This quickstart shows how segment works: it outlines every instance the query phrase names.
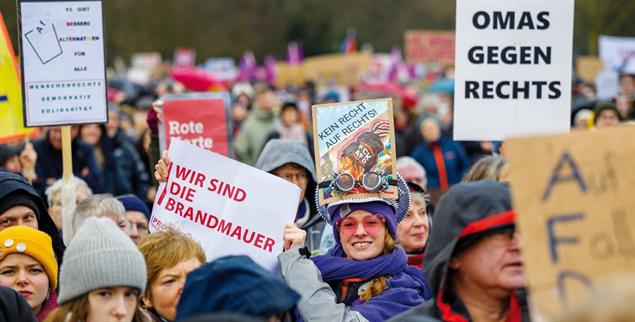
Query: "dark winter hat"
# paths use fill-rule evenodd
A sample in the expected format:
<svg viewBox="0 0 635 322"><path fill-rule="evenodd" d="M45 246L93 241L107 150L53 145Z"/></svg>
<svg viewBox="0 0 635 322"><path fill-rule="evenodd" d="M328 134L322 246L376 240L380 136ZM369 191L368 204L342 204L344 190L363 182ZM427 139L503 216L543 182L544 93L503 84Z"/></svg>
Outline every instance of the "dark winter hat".
<svg viewBox="0 0 635 322"><path fill-rule="evenodd" d="M32 209L38 219L40 218L40 211L33 197L27 193L22 191L18 190L7 195L0 199L0 214L1 214L13 207L20 206L25 206Z"/></svg>
<svg viewBox="0 0 635 322"><path fill-rule="evenodd" d="M607 103L602 103L595 107L594 114L594 121L593 119L594 126L597 122L597 118L598 119L601 113L607 110L613 111L617 116L620 122L624 120L623 119L617 108L613 103Z"/></svg>
<svg viewBox="0 0 635 322"><path fill-rule="evenodd" d="M7 160L11 157L20 155L19 154L19 150L15 148L10 145L4 144L0 144L0 167L2 167Z"/></svg>
<svg viewBox="0 0 635 322"><path fill-rule="evenodd" d="M122 203L126 211L138 211L144 214L149 221L151 216L150 211L146 204L139 198L135 195L129 194L130 195L125 195L115 198Z"/></svg>
<svg viewBox="0 0 635 322"><path fill-rule="evenodd" d="M17 174L0 170L0 205L5 203L5 198L10 198L12 194L17 192L26 194L35 204L39 214L38 221L38 229L48 234L52 239L53 246L58 262L61 262L64 250L64 247L61 236L54 223L47 211L47 207L45 203L33 187L27 183L23 177Z"/></svg>
<svg viewBox="0 0 635 322"><path fill-rule="evenodd" d="M242 255L223 257L206 264L191 272L188 276L180 299L177 308L177 320L180 320L208 313L216 313L220 312L244 314L249 316L266 317L290 310L300 299L300 295L294 291L281 280L257 264L249 257Z"/></svg>

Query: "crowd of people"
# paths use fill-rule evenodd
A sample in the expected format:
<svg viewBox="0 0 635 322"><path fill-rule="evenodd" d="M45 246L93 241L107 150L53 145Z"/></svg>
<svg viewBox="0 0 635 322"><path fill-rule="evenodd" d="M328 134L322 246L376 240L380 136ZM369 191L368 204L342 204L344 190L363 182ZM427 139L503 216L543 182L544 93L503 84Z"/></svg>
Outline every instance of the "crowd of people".
<svg viewBox="0 0 635 322"><path fill-rule="evenodd" d="M208 262L201 245L185 233L172 228L150 234L149 225L158 182L166 180L170 161L165 151L160 154L158 138L163 115L160 98L164 94L187 91L184 86L164 76L151 85L136 91L136 97L112 83L109 92L108 123L72 126L73 189L76 203L68 214L62 212L62 135L59 127L42 128L37 139L0 146L0 320L11 321L329 321L529 321L527 295L521 255L522 242L514 224L515 217L509 190L509 169L503 142L459 142L452 139L452 87L434 86L451 82L452 70L439 70L431 86L416 81L395 85L417 91L415 98L391 92L376 92L357 86L343 88L351 100L392 96L394 106L397 171L403 179L398 196L406 208L377 200L356 200L321 207L315 200L318 181L314 156L310 106L340 101L342 87L313 84L280 88L261 82L226 83L224 90L231 92L231 140L235 159L293 183L301 189L295 220L284 228L284 250L279 256L280 274L267 271L245 256L227 256ZM620 75L621 93L612 101L596 101L592 85L579 80L574 81L571 123L574 129L591 130L634 121L635 75Z"/></svg>

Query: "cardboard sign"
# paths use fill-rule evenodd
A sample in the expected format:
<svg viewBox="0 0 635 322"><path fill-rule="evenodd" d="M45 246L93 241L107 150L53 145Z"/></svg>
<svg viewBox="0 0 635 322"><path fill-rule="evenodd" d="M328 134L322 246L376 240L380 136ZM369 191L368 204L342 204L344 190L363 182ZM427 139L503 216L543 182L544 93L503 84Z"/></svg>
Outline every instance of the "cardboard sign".
<svg viewBox="0 0 635 322"><path fill-rule="evenodd" d="M173 140L168 153L171 161L167 182L160 185L154 205L150 222L150 231L154 232L172 226L188 234L202 245L208 261L227 255L247 255L265 268L272 269L277 265L277 255L282 252L282 239L285 224L293 222L296 214L300 192L299 187L280 178L236 161L194 146L179 140Z"/></svg>
<svg viewBox="0 0 635 322"><path fill-rule="evenodd" d="M514 207L517 213L517 224L523 239L523 254L525 271L529 284L529 291L535 311L550 320L564 308L589 294L596 285L600 285L614 274L625 273L632 277L635 272L635 202L632 189L635 178L635 146L632 142L635 135L635 126L614 128L591 132L575 132L569 135L515 139L506 142L506 150L512 171L511 178Z"/></svg>
<svg viewBox="0 0 635 322"><path fill-rule="evenodd" d="M454 135L454 140L503 140L512 136L536 134L550 134L568 132L570 123L573 13L574 0L525 0L503 1L479 0L458 0L456 20L456 49Z"/></svg>
<svg viewBox="0 0 635 322"><path fill-rule="evenodd" d="M102 7L102 1L42 1L20 0L18 4L22 81L25 126L42 126L91 123L105 123L107 118L105 56Z"/></svg>
<svg viewBox="0 0 635 322"><path fill-rule="evenodd" d="M604 66L602 62L598 57L594 56L577 56L576 59L576 74L585 81L591 83L595 82L596 77L598 73L602 70Z"/></svg>
<svg viewBox="0 0 635 322"><path fill-rule="evenodd" d="M343 85L353 86L359 83L367 74L371 66L372 56L364 53L352 53L348 54L332 54L309 57L304 60L303 65L304 78L313 80L318 84Z"/></svg>
<svg viewBox="0 0 635 322"><path fill-rule="evenodd" d="M313 125L314 143L318 182L321 183L334 180L335 176L340 173L347 173L352 175L355 180L361 181L364 174L374 172L385 175L390 179L396 179L396 160L392 102L391 98L370 100L331 104L313 105ZM358 182L349 194L340 194L330 187L323 187L319 189L319 203L324 204L352 197L361 198L368 197L397 198L397 190L396 185L390 185L387 189L372 193L365 190Z"/></svg>
<svg viewBox="0 0 635 322"><path fill-rule="evenodd" d="M169 147L171 140L176 139L186 141L198 147L227 156L232 156L231 132L229 104L229 97L227 93L190 93L186 94L167 95L162 98L164 102L163 110L164 118L163 122L165 136L159 137L166 139L160 146Z"/></svg>
<svg viewBox="0 0 635 322"><path fill-rule="evenodd" d="M276 86L282 88L287 86L298 85L302 85L306 80L304 74L302 65L291 65L287 63L281 62L277 62L275 70L276 78Z"/></svg>
<svg viewBox="0 0 635 322"><path fill-rule="evenodd" d="M0 14L0 112L0 119L3 123L0 127L0 143L14 142L33 133L35 129L31 129L23 127L22 95L18 70L18 67L12 45L1 12Z"/></svg>
<svg viewBox="0 0 635 322"><path fill-rule="evenodd" d="M454 65L455 53L455 35L454 31L437 31L415 30L407 30L404 35L404 46L406 61L410 63Z"/></svg>

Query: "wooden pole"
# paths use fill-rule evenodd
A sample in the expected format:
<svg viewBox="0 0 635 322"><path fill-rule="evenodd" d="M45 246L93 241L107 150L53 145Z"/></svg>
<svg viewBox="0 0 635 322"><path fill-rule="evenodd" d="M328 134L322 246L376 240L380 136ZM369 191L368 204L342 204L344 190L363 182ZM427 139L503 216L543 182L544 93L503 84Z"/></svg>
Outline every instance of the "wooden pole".
<svg viewBox="0 0 635 322"><path fill-rule="evenodd" d="M71 237L72 229L72 214L75 208L76 198L75 188L72 180L73 176L71 134L71 126L61 126L62 134L62 148L63 170L63 178L64 182L61 193L62 209L62 232L64 243L68 245L72 236Z"/></svg>

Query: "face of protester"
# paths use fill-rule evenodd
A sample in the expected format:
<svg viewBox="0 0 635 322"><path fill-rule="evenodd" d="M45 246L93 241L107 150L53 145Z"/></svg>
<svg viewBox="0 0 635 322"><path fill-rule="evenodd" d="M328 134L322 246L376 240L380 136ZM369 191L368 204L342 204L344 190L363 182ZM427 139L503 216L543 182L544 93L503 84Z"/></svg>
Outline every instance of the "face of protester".
<svg viewBox="0 0 635 322"><path fill-rule="evenodd" d="M53 148L57 150L61 150L62 148L62 139L61 128L59 127L53 127L49 129L48 135L49 141L53 147Z"/></svg>
<svg viewBox="0 0 635 322"><path fill-rule="evenodd" d="M420 204L412 203L407 215L397 226L397 236L400 243L406 252L420 252L426 244L429 234L429 221L425 206L422 207Z"/></svg>
<svg viewBox="0 0 635 322"><path fill-rule="evenodd" d="M11 208L0 214L0 231L13 226L18 226L22 225L38 229L38 225L36 213L30 208L26 206L22 205L18 205Z"/></svg>
<svg viewBox="0 0 635 322"><path fill-rule="evenodd" d="M348 258L356 260L367 260L378 256L382 253L384 249L386 229L384 219L380 216L375 215L365 210L356 210L344 218L338 225L339 234L342 247Z"/></svg>
<svg viewBox="0 0 635 322"><path fill-rule="evenodd" d="M88 295L88 312L86 322L104 322L108 321L127 322L131 322L135 314L137 308L139 296L139 289L128 287L110 287L108 288L102 288L91 291Z"/></svg>
<svg viewBox="0 0 635 322"><path fill-rule="evenodd" d="M473 244L453 257L450 262L450 267L456 272L455 279L457 285L469 285L473 288L483 289L493 291L499 291L503 294L517 288L525 287L526 283L522 263L520 251L522 242L519 234L510 229L502 232L486 236L478 240Z"/></svg>
<svg viewBox="0 0 635 322"><path fill-rule="evenodd" d="M126 215L128 219L129 223L130 238L137 244L139 241L149 233L148 228L148 220L142 212L136 211L126 211Z"/></svg>
<svg viewBox="0 0 635 322"><path fill-rule="evenodd" d="M48 209L48 214L53 220L56 226L58 231L62 231L62 220L61 215L62 211L61 198L61 192L57 192L53 198L53 202ZM80 188L76 190L76 203L80 202L88 197L88 193L84 189Z"/></svg>
<svg viewBox="0 0 635 322"><path fill-rule="evenodd" d="M7 171L15 173L21 173L22 171L22 166L18 155L14 155L7 158L4 164L0 165L0 167L4 167Z"/></svg>
<svg viewBox="0 0 635 322"><path fill-rule="evenodd" d="M289 127L298 122L299 118L299 113L296 109L292 108L286 108L281 114L281 120L284 127Z"/></svg>
<svg viewBox="0 0 635 322"><path fill-rule="evenodd" d="M106 130L107 134L109 137L113 137L115 135L120 124L119 119L118 113L113 111L109 111L108 114L108 121L105 125Z"/></svg>
<svg viewBox="0 0 635 322"><path fill-rule="evenodd" d="M405 181L414 183L425 189L427 184L425 179L424 174L421 170L414 166L409 166L398 169L398 172L402 177Z"/></svg>
<svg viewBox="0 0 635 322"><path fill-rule="evenodd" d="M630 75L624 75L619 78L619 82L621 93L627 95L632 96L635 92L635 77L634 77Z"/></svg>
<svg viewBox="0 0 635 322"><path fill-rule="evenodd" d="M86 124L81 127L80 132L80 137L84 142L93 146L97 145L98 144L100 140L102 135L102 131L99 125L95 124Z"/></svg>
<svg viewBox="0 0 635 322"><path fill-rule="evenodd" d="M126 218L123 218L117 215L113 214L108 214L104 217L110 218L126 235L130 236L130 225Z"/></svg>
<svg viewBox="0 0 635 322"><path fill-rule="evenodd" d="M162 269L157 275L150 285L150 297L143 299L145 305L150 308L154 308L159 315L171 321L175 320L176 316L176 308L179 300L182 293L187 274L203 264L196 258L190 258L172 267Z"/></svg>
<svg viewBox="0 0 635 322"><path fill-rule="evenodd" d="M441 135L441 133L440 129L438 125L435 121L431 119L427 119L422 123L421 128L421 133L423 137L426 142L435 142L439 140Z"/></svg>
<svg viewBox="0 0 635 322"><path fill-rule="evenodd" d="M33 313L38 314L49 292L50 285L48 276L39 262L29 256L22 254L10 254L0 262L0 286L10 287L22 295L27 301Z"/></svg>
<svg viewBox="0 0 635 322"><path fill-rule="evenodd" d="M278 104L278 100L274 92L270 91L267 91L260 94L256 97L256 104L259 109L266 112L271 112L276 105Z"/></svg>
<svg viewBox="0 0 635 322"><path fill-rule="evenodd" d="M298 186L302 190L300 195L299 204L304 200L307 187L308 183L308 177L309 175L306 170L302 167L298 165L291 163L287 163L273 171L273 174L290 182Z"/></svg>
<svg viewBox="0 0 635 322"><path fill-rule="evenodd" d="M614 110L603 110L597 117L596 125L594 125L598 128L603 128L612 126L616 125L620 123L619 118L617 114Z"/></svg>

